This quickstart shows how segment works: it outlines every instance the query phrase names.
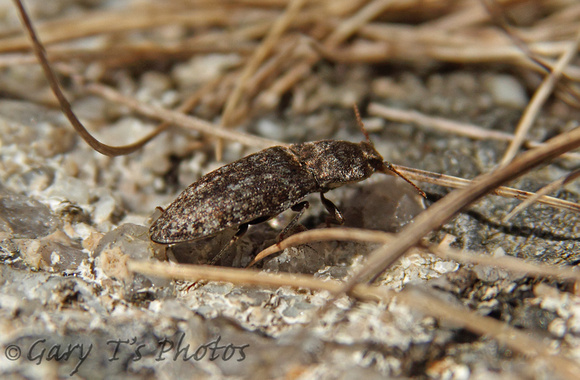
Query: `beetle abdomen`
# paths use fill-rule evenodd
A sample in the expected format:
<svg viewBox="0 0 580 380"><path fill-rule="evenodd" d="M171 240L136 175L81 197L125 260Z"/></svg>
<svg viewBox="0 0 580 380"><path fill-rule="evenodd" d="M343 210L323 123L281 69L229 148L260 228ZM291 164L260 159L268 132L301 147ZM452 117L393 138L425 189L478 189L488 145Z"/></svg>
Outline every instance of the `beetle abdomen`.
<svg viewBox="0 0 580 380"><path fill-rule="evenodd" d="M186 188L153 224L150 229L151 240L164 244L184 242L210 236L228 228L235 227L259 218L274 216L289 208L310 193L320 191L315 179L290 149L283 147L272 147L243 158L207 174Z"/></svg>

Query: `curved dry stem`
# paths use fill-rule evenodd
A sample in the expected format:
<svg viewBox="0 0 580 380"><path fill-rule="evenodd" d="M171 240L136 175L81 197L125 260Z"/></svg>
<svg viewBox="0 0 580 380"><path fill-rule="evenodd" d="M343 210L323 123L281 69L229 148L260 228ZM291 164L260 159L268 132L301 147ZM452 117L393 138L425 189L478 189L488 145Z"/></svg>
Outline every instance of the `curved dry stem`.
<svg viewBox="0 0 580 380"><path fill-rule="evenodd" d="M580 271L569 267L529 262L516 257L505 256L499 257L481 253L475 253L454 249L440 245L436 246L422 242L420 246L424 249L446 260L453 260L461 263L485 265L506 270L515 273L532 276L552 277L567 280L580 280ZM322 241L345 241L390 244L395 238L394 234L379 231L351 228L332 228L301 232L291 236L278 243L264 249L246 266L248 268L268 257L287 248Z"/></svg>
<svg viewBox="0 0 580 380"><path fill-rule="evenodd" d="M44 49L34 30L32 23L21 1L19 0L14 0L16 6L19 12L26 30L32 42L33 49L41 65L53 92L57 98L63 112L79 135L95 150L102 154L109 156L116 156L129 154L139 149L154 138L169 126L161 126L143 138L132 144L121 146L112 146L102 143L96 139L89 133L76 116L72 110L71 106L63 92L56 76L49 63Z"/></svg>
<svg viewBox="0 0 580 380"><path fill-rule="evenodd" d="M344 241L373 242L371 243L387 243L392 239L393 235L384 232L352 228L332 228L330 229L321 229L302 232L292 235L278 243L266 248L260 252L254 258L247 266L249 268L269 256L290 247L305 244L312 242L327 241L333 241L337 240Z"/></svg>

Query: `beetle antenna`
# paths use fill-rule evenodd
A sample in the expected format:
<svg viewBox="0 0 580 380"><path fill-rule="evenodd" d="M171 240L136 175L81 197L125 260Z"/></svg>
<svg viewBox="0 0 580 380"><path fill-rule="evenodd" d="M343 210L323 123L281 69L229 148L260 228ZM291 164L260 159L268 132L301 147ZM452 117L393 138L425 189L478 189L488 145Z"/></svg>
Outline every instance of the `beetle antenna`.
<svg viewBox="0 0 580 380"><path fill-rule="evenodd" d="M382 164L384 164L384 169L388 170L400 177L413 186L417 191L423 198L427 199L426 193L416 185L410 180L404 176L404 175L394 168L392 164L386 161Z"/></svg>
<svg viewBox="0 0 580 380"><path fill-rule="evenodd" d="M374 145L371 140L368 132L365 127L363 122L362 121L358 107L355 102L353 106L357 123L365 137L367 142L372 146L374 147Z"/></svg>
<svg viewBox="0 0 580 380"><path fill-rule="evenodd" d="M413 186L416 190L423 198L427 199L426 193L401 173L395 169L391 163L384 161L383 164L384 171L386 174L386 170L390 171L400 177ZM368 143L374 148L374 145L370 138L369 134L365 127L360 114L358 107L355 102L353 106L357 122Z"/></svg>

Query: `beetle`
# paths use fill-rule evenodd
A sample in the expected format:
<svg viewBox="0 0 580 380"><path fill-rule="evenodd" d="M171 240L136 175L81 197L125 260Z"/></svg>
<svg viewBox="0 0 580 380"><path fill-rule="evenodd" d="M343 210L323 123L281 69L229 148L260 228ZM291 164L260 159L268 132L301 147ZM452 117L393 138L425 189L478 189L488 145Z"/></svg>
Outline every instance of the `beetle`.
<svg viewBox="0 0 580 380"><path fill-rule="evenodd" d="M162 244L174 244L209 237L229 228L237 227L238 231L227 246L210 262L215 263L229 246L246 232L249 225L264 222L290 208L298 213L279 236L279 241L298 220L309 205L304 199L309 194L319 192L323 205L338 223L343 223L343 216L336 206L323 195L328 191L344 185L361 181L368 178L376 172L393 172L410 183L424 196L422 191L385 161L367 137L367 141L356 143L339 140L325 140L268 148L221 167L203 176L184 190L163 212L161 216L151 225L149 232L151 241Z"/></svg>

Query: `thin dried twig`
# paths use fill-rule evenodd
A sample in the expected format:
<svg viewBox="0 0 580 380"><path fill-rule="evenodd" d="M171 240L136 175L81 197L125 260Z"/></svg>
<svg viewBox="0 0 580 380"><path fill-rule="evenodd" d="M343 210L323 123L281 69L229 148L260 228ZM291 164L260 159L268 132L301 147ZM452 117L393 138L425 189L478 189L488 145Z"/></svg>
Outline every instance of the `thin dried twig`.
<svg viewBox="0 0 580 380"><path fill-rule="evenodd" d="M296 18L300 10L304 4L306 0L291 0L288 5L284 13L276 20L263 41L255 51L247 62L231 94L226 102L222 116L222 125L229 126L232 120L233 111L237 106L249 80L270 53L284 32L290 25L292 21Z"/></svg>
<svg viewBox="0 0 580 380"><path fill-rule="evenodd" d="M536 192L534 195L529 197L516 207L508 214L503 218L502 222L507 222L513 217L527 207L528 207L533 203L539 201L542 197L571 182L580 177L580 168L571 173L545 186Z"/></svg>
<svg viewBox="0 0 580 380"><path fill-rule="evenodd" d="M320 280L308 275L278 273L274 274L256 270L229 268L201 265L169 264L170 263L136 261L132 260L127 263L127 269L134 272L162 278L182 280L195 282L201 280L228 282L241 285L257 285L271 287L279 287L286 286L296 288L306 288L333 292L339 289L341 285L341 281L331 280ZM355 290L356 296L362 299L375 301L380 298L376 296L373 287L361 284Z"/></svg>
<svg viewBox="0 0 580 380"><path fill-rule="evenodd" d="M147 60L162 61L168 61L176 59L183 59L198 54L225 53L236 53L242 56L248 55L255 48L255 44L248 42L243 43L201 44L193 46L187 43L182 43L170 46L164 46L153 43L143 44L119 44L112 46L89 48L63 46L51 47L48 51L48 57L51 62L60 61L81 61L89 63L99 63L106 69L118 67L124 67ZM18 53L11 54L5 53L0 56L0 67L16 64L35 64L39 61L34 54Z"/></svg>
<svg viewBox="0 0 580 380"><path fill-rule="evenodd" d="M326 48L334 48L347 39L365 24L377 17L386 10L395 5L393 1L387 0L375 0L361 8L358 12L348 19L347 19L338 26L326 40L324 44Z"/></svg>
<svg viewBox="0 0 580 380"><path fill-rule="evenodd" d="M376 103L371 103L368 107L369 114L382 117L391 120L399 122L412 123L425 128L459 135L479 140L483 140L514 141L514 135L499 131L491 130L472 124L459 122L439 117L429 116L414 110L404 110L391 107ZM562 155L561 157L580 160L580 154L571 152ZM524 144L529 147L538 147L544 145L544 143L527 140Z"/></svg>
<svg viewBox="0 0 580 380"><path fill-rule="evenodd" d="M0 55L0 68L8 67L12 66L34 64L38 63L38 58L33 54L17 53L12 54L4 54Z"/></svg>
<svg viewBox="0 0 580 380"><path fill-rule="evenodd" d="M91 12L86 14L81 18L64 19L41 23L39 29L46 43L50 44L97 35L104 35L178 24L200 28L217 25L235 25L247 22L248 12L238 7L219 7L211 6L203 8L179 7L169 7L165 5L150 5L135 7L126 11L118 11L120 10ZM19 37L8 37L3 39L0 45L0 52L16 51L29 48L25 38ZM258 12L254 9L252 18L268 19L278 13L274 11L262 10Z"/></svg>
<svg viewBox="0 0 580 380"><path fill-rule="evenodd" d="M580 32L578 32L576 39L572 42L567 50L561 57L552 71L544 80L537 90L526 108L522 117L516 128L515 136L508 147L499 165L505 165L512 160L521 146L528 132L532 125L533 121L539 112L542 105L547 99L558 81L562 75L565 68L576 54L580 41Z"/></svg>
<svg viewBox="0 0 580 380"><path fill-rule="evenodd" d="M447 187L456 188L464 188L472 184L474 180L470 180L452 176L396 165L392 165L399 171L410 179L418 181L425 182ZM537 202L557 208L576 212L580 212L580 204L544 195L537 199ZM500 186L490 192L492 194L504 197L513 198L523 200L533 197L535 193L512 188L504 186Z"/></svg>
<svg viewBox="0 0 580 380"><path fill-rule="evenodd" d="M207 134L213 136L222 138L227 140L236 141L248 146L253 146L263 148L278 145L287 145L280 142L263 138L248 134L227 129L193 116L189 116L179 112L156 106L144 104L132 98L127 97L110 87L94 83L85 86L86 90L91 93L98 95L111 101L122 104L145 116L158 120L162 120L189 129Z"/></svg>

